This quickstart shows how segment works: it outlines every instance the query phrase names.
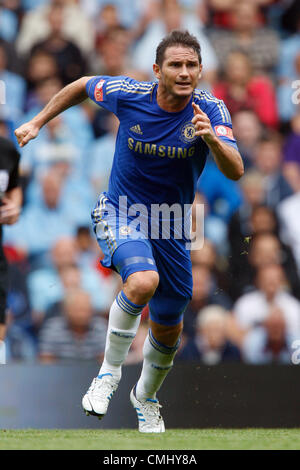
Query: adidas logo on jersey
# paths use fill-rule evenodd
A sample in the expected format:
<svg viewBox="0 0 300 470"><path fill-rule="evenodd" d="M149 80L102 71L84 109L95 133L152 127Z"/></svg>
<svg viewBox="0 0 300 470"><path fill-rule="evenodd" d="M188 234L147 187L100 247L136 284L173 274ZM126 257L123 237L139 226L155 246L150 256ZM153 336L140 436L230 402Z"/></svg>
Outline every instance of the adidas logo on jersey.
<svg viewBox="0 0 300 470"><path fill-rule="evenodd" d="M131 127L130 129L131 131L136 133L142 135L143 133L139 124L136 125Z"/></svg>

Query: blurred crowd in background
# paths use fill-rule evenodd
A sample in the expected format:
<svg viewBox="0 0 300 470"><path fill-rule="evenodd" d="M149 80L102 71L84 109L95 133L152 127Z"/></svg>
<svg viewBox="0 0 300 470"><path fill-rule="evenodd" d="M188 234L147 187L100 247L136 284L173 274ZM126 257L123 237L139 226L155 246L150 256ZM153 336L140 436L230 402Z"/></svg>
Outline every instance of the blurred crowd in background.
<svg viewBox="0 0 300 470"><path fill-rule="evenodd" d="M247 363L290 363L293 340L300 338L300 2L296 0L1 0L0 7L0 82L5 84L5 97L0 106L0 134L14 140L13 130L32 117L65 85L85 75L127 75L142 81L153 81L152 68L156 47L164 35L173 29L188 29L201 43L204 71L199 87L224 100L232 116L234 134L245 163L245 174L239 183L226 179L210 158L199 181L196 202L205 204L205 242L202 250L192 251L194 290L193 298L186 311L184 333L176 360L216 364L225 361L243 361ZM21 180L24 193L24 206L18 224L5 228L5 251L10 264L10 280L7 345L8 360L43 361L102 359L109 308L120 286L119 276L99 265L101 253L91 229L90 213L100 192L107 189L118 125L118 119L88 100L48 122L37 139L21 150ZM137 363L142 360L142 345L147 332L147 306L143 313L141 325L126 362Z"/></svg>

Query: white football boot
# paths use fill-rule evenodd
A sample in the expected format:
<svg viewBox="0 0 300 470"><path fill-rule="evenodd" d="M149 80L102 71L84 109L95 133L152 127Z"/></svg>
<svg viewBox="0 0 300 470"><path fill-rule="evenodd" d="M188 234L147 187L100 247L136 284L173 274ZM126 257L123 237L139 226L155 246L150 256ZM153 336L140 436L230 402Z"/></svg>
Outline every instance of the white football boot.
<svg viewBox="0 0 300 470"><path fill-rule="evenodd" d="M102 374L97 377L93 379L92 383L86 394L84 396L82 400L82 405L85 412L87 416L90 415L97 416L100 420L106 414L110 401L118 386L118 382L114 380L112 374L108 373L106 374Z"/></svg>
<svg viewBox="0 0 300 470"><path fill-rule="evenodd" d="M135 395L136 385L131 391L130 396L130 400L137 413L138 420L139 424L139 431L143 433L161 433L165 432L165 427L163 419L160 414L160 408L163 406L159 404L158 399L151 399L149 398L145 400L139 401Z"/></svg>

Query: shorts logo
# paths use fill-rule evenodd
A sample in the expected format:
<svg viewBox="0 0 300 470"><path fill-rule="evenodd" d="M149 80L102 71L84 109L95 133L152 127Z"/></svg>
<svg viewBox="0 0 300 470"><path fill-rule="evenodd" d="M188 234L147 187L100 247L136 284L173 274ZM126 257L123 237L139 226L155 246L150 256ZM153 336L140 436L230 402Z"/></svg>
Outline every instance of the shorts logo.
<svg viewBox="0 0 300 470"><path fill-rule="evenodd" d="M99 102L103 101L103 86L105 82L105 80L101 79L97 84L95 87L94 94L95 99L98 103Z"/></svg>
<svg viewBox="0 0 300 470"><path fill-rule="evenodd" d="M124 226L120 227L119 231L121 235L127 235L131 233L131 228L128 226Z"/></svg>
<svg viewBox="0 0 300 470"><path fill-rule="evenodd" d="M195 134L195 129L194 125L190 122L186 122L181 128L180 133L180 138L183 142L188 143L194 142L197 138L197 137Z"/></svg>
<svg viewBox="0 0 300 470"><path fill-rule="evenodd" d="M214 127L216 135L219 136L227 137L231 139L234 139L233 133L231 128L222 125L218 125Z"/></svg>

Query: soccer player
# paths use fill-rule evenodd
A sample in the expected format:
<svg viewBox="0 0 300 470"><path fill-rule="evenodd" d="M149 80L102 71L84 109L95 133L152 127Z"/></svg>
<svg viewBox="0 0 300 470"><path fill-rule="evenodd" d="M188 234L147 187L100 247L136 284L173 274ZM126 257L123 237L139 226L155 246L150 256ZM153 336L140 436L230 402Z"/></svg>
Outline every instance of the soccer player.
<svg viewBox="0 0 300 470"><path fill-rule="evenodd" d="M0 341L4 340L6 329L5 321L6 313L6 298L8 282L7 264L2 245L2 225L4 224L11 225L17 222L21 209L22 201L22 191L19 185L18 170L20 155L11 141L4 137L0 137L0 217Z"/></svg>
<svg viewBox="0 0 300 470"><path fill-rule="evenodd" d="M139 231L132 229L120 206L120 198L126 196L128 207L147 208L142 212L150 226L153 222L151 210L153 206L163 204L184 206L193 202L197 180L203 170L207 154L211 151L220 170L229 178L236 180L243 175L243 164L233 136L230 116L224 103L208 93L196 89L202 70L200 46L196 38L187 32L173 31L161 41L156 50L156 62L153 67L157 82L139 82L124 76L112 77L108 76L84 77L63 88L34 119L15 131L21 147L37 136L41 127L59 113L89 97L96 103L116 114L120 122L108 191L101 194L92 215L95 233L105 256L103 265L114 269L122 276L123 287L113 303L110 310L104 361L98 374L81 402L86 413L102 417L106 413L111 397L116 390L121 377L121 368L139 325L141 312L148 302L150 311L149 332L144 345L144 360L140 378L130 393L131 402L136 410L141 432L164 432L165 428L156 394L172 366L183 325L183 313L192 295L192 279L190 253L186 248L187 237L176 237L175 216L169 238L163 236L160 228L158 237L145 237L145 227Z"/></svg>

